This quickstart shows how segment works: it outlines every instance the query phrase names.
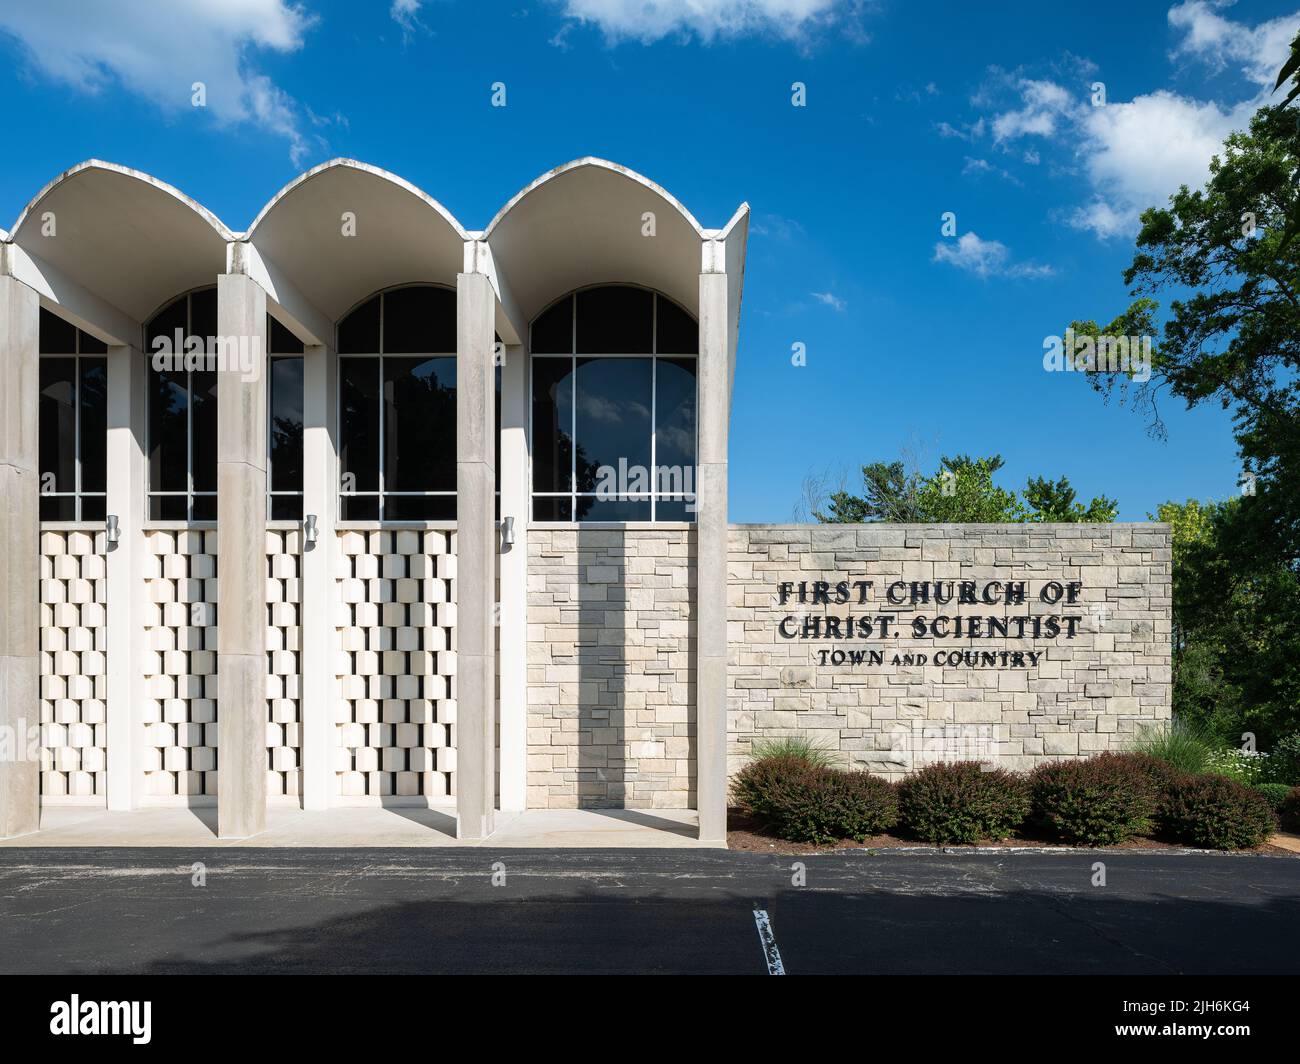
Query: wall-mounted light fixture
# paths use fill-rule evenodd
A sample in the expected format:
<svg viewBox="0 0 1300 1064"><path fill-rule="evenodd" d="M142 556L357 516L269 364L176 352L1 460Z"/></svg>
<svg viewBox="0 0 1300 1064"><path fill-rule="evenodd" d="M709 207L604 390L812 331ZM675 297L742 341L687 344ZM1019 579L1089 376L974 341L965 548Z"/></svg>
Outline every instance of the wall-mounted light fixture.
<svg viewBox="0 0 1300 1064"><path fill-rule="evenodd" d="M515 543L514 516L508 516L503 518L502 523L502 547L503 551L509 551Z"/></svg>
<svg viewBox="0 0 1300 1064"><path fill-rule="evenodd" d="M110 547L115 546L119 542L121 535L118 515L113 514L106 515L106 542Z"/></svg>
<svg viewBox="0 0 1300 1064"><path fill-rule="evenodd" d="M305 519L304 524L304 541L306 549L312 549L318 540L319 532L317 525L317 515L313 514L308 514Z"/></svg>

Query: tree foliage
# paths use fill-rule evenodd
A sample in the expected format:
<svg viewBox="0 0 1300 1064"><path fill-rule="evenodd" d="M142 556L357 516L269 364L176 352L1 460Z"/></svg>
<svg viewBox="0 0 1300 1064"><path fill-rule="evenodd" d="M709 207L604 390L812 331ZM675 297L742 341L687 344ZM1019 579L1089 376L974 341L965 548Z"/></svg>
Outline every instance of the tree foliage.
<svg viewBox="0 0 1300 1064"><path fill-rule="evenodd" d="M1076 493L1065 476L1056 481L1038 477L1029 478L1023 497L994 483L994 476L1005 464L1001 456L974 457L959 455L942 457L938 471L928 476L907 469L903 462L875 462L862 467L863 491L860 496L843 489L830 494L824 507L813 510L815 518L824 523L988 523L1113 521L1119 511L1116 502L1103 496L1092 499L1087 506L1076 500Z"/></svg>

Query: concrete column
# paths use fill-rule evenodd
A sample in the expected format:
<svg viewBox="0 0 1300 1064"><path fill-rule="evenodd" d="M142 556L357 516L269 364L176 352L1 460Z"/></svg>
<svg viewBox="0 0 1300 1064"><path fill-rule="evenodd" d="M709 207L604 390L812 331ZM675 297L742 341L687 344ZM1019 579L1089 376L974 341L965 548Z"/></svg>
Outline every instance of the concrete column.
<svg viewBox="0 0 1300 1064"><path fill-rule="evenodd" d="M0 370L4 383L0 390L0 839L35 832L39 826L39 748L35 738L39 724L39 523L38 492L39 298L34 290L9 276L0 276Z"/></svg>
<svg viewBox="0 0 1300 1064"><path fill-rule="evenodd" d="M696 757L699 836L702 841L726 843L727 734L727 628L728 440L730 395L728 278L723 270L720 248L712 256L706 243L705 265L720 271L701 273L698 378L697 534L696 547Z"/></svg>
<svg viewBox="0 0 1300 1064"><path fill-rule="evenodd" d="M264 290L245 275L225 274L218 276L218 333L228 352L245 351L245 371L228 354L226 367L218 369L218 836L238 839L256 834L265 829L267 753L266 742L266 515L267 385L265 367L266 337L266 299Z"/></svg>
<svg viewBox="0 0 1300 1064"><path fill-rule="evenodd" d="M324 810L330 807L334 791L334 759L336 730L333 716L338 697L335 673L335 605L338 595L336 585L338 469L337 432L337 356L325 346L307 345L304 354L304 516L315 515L318 538L314 546L304 545L302 568L302 799L304 810Z"/></svg>
<svg viewBox="0 0 1300 1064"><path fill-rule="evenodd" d="M456 774L458 837L478 840L491 834L494 826L495 786L495 684L494 616L497 537L494 516L495 475L494 354L495 294L486 275L462 272L457 278L457 733Z"/></svg>
<svg viewBox="0 0 1300 1064"><path fill-rule="evenodd" d="M114 345L108 352L107 455L107 513L118 517L120 537L116 545L107 545L108 614L107 619L107 806L111 811L138 808L144 795L143 747L144 733L138 714L145 694L142 672L145 538L143 529L146 510L145 447L146 359L136 348Z"/></svg>
<svg viewBox="0 0 1300 1064"><path fill-rule="evenodd" d="M521 811L526 807L527 765L527 532L529 520L528 449L527 431L529 414L527 359L524 345L506 346L502 374L500 443L501 485L501 518L514 517L515 543L509 551L503 547L500 559L500 612L498 625L500 728L500 805L502 810Z"/></svg>

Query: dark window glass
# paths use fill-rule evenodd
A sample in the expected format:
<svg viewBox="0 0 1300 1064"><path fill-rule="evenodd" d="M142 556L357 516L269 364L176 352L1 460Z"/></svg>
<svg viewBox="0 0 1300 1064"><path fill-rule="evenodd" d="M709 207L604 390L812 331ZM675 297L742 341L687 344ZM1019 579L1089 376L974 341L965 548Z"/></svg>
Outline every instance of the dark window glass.
<svg viewBox="0 0 1300 1064"><path fill-rule="evenodd" d="M187 463L187 436L188 406L186 374L151 368L149 373L150 393L148 406L149 418L149 486L151 491L186 491L188 486Z"/></svg>
<svg viewBox="0 0 1300 1064"><path fill-rule="evenodd" d="M456 491L456 363L454 357L425 359L389 357L383 359L384 387L384 491Z"/></svg>
<svg viewBox="0 0 1300 1064"><path fill-rule="evenodd" d="M571 491L572 453L572 360L567 358L538 358L532 361L533 393L532 401L533 471L533 491Z"/></svg>
<svg viewBox="0 0 1300 1064"><path fill-rule="evenodd" d="M535 496L533 500L533 519L539 521L572 521L572 502L570 496L557 497L553 496Z"/></svg>
<svg viewBox="0 0 1300 1064"><path fill-rule="evenodd" d="M270 490L274 492L287 491L301 492L303 488L303 376L304 360L300 357L276 357L271 359L270 388L271 415L270 434Z"/></svg>
<svg viewBox="0 0 1300 1064"><path fill-rule="evenodd" d="M344 496L341 500L341 518L346 521L379 520L379 500L377 494L367 496Z"/></svg>
<svg viewBox="0 0 1300 1064"><path fill-rule="evenodd" d="M104 492L106 488L106 451L107 359L83 356L80 360L80 380L79 384L81 471L80 492Z"/></svg>
<svg viewBox="0 0 1300 1064"><path fill-rule="evenodd" d="M343 491L374 491L379 489L379 388L380 360L376 358L340 358L339 365L341 399L340 452L340 471L344 478L342 486Z"/></svg>
<svg viewBox="0 0 1300 1064"><path fill-rule="evenodd" d="M372 354L380 352L380 296L375 296L349 314L340 324L338 332L339 354Z"/></svg>
<svg viewBox="0 0 1300 1064"><path fill-rule="evenodd" d="M77 328L50 311L41 308L39 315L38 351L43 354L75 354L77 350Z"/></svg>
<svg viewBox="0 0 1300 1064"><path fill-rule="evenodd" d="M303 520L303 500L301 495L271 496L270 518L277 521L288 520Z"/></svg>
<svg viewBox="0 0 1300 1064"><path fill-rule="evenodd" d="M76 358L40 358L39 453L40 479L40 493L73 493L76 489L75 468L76 458Z"/></svg>
<svg viewBox="0 0 1300 1064"><path fill-rule="evenodd" d="M164 340L166 345L160 349L175 354L183 351L183 339L187 332L187 298L182 296L164 309L148 324L146 331L146 354L152 355L155 351L160 350L158 340ZM182 340L179 352L176 348L178 329Z"/></svg>
<svg viewBox="0 0 1300 1064"><path fill-rule="evenodd" d="M71 496L61 496L41 495L39 506L39 521L75 521L75 498Z"/></svg>
<svg viewBox="0 0 1300 1064"><path fill-rule="evenodd" d="M650 358L594 358L577 360L576 401L577 492L595 491L599 480L608 483L611 473L617 478L618 490L650 491L651 441L652 364ZM639 468L644 479L640 485L633 482Z"/></svg>
<svg viewBox="0 0 1300 1064"><path fill-rule="evenodd" d="M151 520L166 521L187 520L187 501L185 496L155 496L150 497L149 504L149 515Z"/></svg>
<svg viewBox="0 0 1300 1064"><path fill-rule="evenodd" d="M386 292L383 296L383 353L448 353L456 351L456 297L454 292L444 289L425 287L409 287Z"/></svg>
<svg viewBox="0 0 1300 1064"><path fill-rule="evenodd" d="M195 495L193 499L193 505L192 520L197 521L216 521L218 516L218 500L216 495Z"/></svg>
<svg viewBox="0 0 1300 1064"><path fill-rule="evenodd" d="M217 491L217 373L213 371L197 371L190 374L191 383L192 479L194 492Z"/></svg>
<svg viewBox="0 0 1300 1064"><path fill-rule="evenodd" d="M387 494L384 497L384 520L389 521L429 521L454 520L456 516L456 499L455 495L406 496Z"/></svg>
<svg viewBox="0 0 1300 1064"><path fill-rule="evenodd" d="M695 496L660 497L655 501L655 521L670 521L691 522L695 521Z"/></svg>
<svg viewBox="0 0 1300 1064"><path fill-rule="evenodd" d="M532 353L543 354L557 353L562 354L573 354L573 296L568 296L561 300L541 315L532 325L530 349Z"/></svg>
<svg viewBox="0 0 1300 1064"><path fill-rule="evenodd" d="M658 359L656 367L656 464L660 467L673 467L682 471L693 470L689 475L693 478L696 448L696 362L692 359ZM682 490L693 490L693 479L691 484L682 485ZM669 485L656 483L655 490L663 490ZM659 480L665 475L660 471Z"/></svg>
<svg viewBox="0 0 1300 1064"><path fill-rule="evenodd" d="M209 342L214 340L218 332L217 323L217 293L215 287L191 293L191 317L189 335L196 336L203 340L207 351L213 351L215 347Z"/></svg>
<svg viewBox="0 0 1300 1064"><path fill-rule="evenodd" d="M674 303L662 296L656 298L657 312L656 351L660 354L698 354L698 327L695 321L683 310Z"/></svg>
<svg viewBox="0 0 1300 1064"><path fill-rule="evenodd" d="M106 499L104 495L88 495L82 497L80 503L80 520L84 522L97 521L103 521L106 517Z"/></svg>
<svg viewBox="0 0 1300 1064"><path fill-rule="evenodd" d="M642 289L620 286L607 286L577 293L576 350L578 354L652 353L652 293Z"/></svg>
<svg viewBox="0 0 1300 1064"><path fill-rule="evenodd" d="M79 330L78 335L79 350L81 354L107 354L107 344L84 332Z"/></svg>
<svg viewBox="0 0 1300 1064"><path fill-rule="evenodd" d="M283 354L303 354L305 345L286 327L268 313L267 317L268 353Z"/></svg>
<svg viewBox="0 0 1300 1064"><path fill-rule="evenodd" d="M651 505L649 498L641 499L612 496L608 498L598 498L587 496L578 496L576 500L578 521L593 522L616 522L647 521L651 520Z"/></svg>

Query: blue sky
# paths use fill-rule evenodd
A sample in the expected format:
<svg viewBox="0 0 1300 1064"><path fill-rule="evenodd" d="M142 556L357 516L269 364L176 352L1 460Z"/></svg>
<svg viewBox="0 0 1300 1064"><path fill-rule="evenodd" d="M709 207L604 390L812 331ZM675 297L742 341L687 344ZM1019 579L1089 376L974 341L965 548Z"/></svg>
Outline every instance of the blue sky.
<svg viewBox="0 0 1300 1064"><path fill-rule="evenodd" d="M810 472L856 485L859 465L915 452L928 470L946 453L1003 454L1006 486L1021 487L1028 475L1068 476L1084 497L1103 492L1119 499L1122 519L1142 519L1163 499L1222 498L1236 491L1238 468L1227 413L1164 403L1168 440L1151 439L1139 414L1103 403L1078 376L1043 372L1043 341L1075 317L1108 320L1128 302L1120 274L1131 258L1135 214L1184 183L1201 184L1211 152L1263 102L1300 19L1296 3L935 4L833 0L617 0L322 2L179 0L173 4L0 0L0 101L9 147L0 179L0 226L9 227L30 197L59 171L92 156L140 168L178 186L241 230L274 192L304 168L335 156L353 156L401 174L441 201L469 228L480 228L516 190L556 164L587 154L610 158L642 172L675 193L706 226L722 226L743 199L753 208L731 439L732 521L789 521ZM208 107L189 106L192 82L208 84ZM955 212L958 239L940 236L942 214ZM506 83L507 107L490 107L492 83ZM807 107L791 106L792 83L807 85ZM790 364L794 343L806 345L807 365ZM1105 85L1105 105L1091 103L1096 82Z"/></svg>

